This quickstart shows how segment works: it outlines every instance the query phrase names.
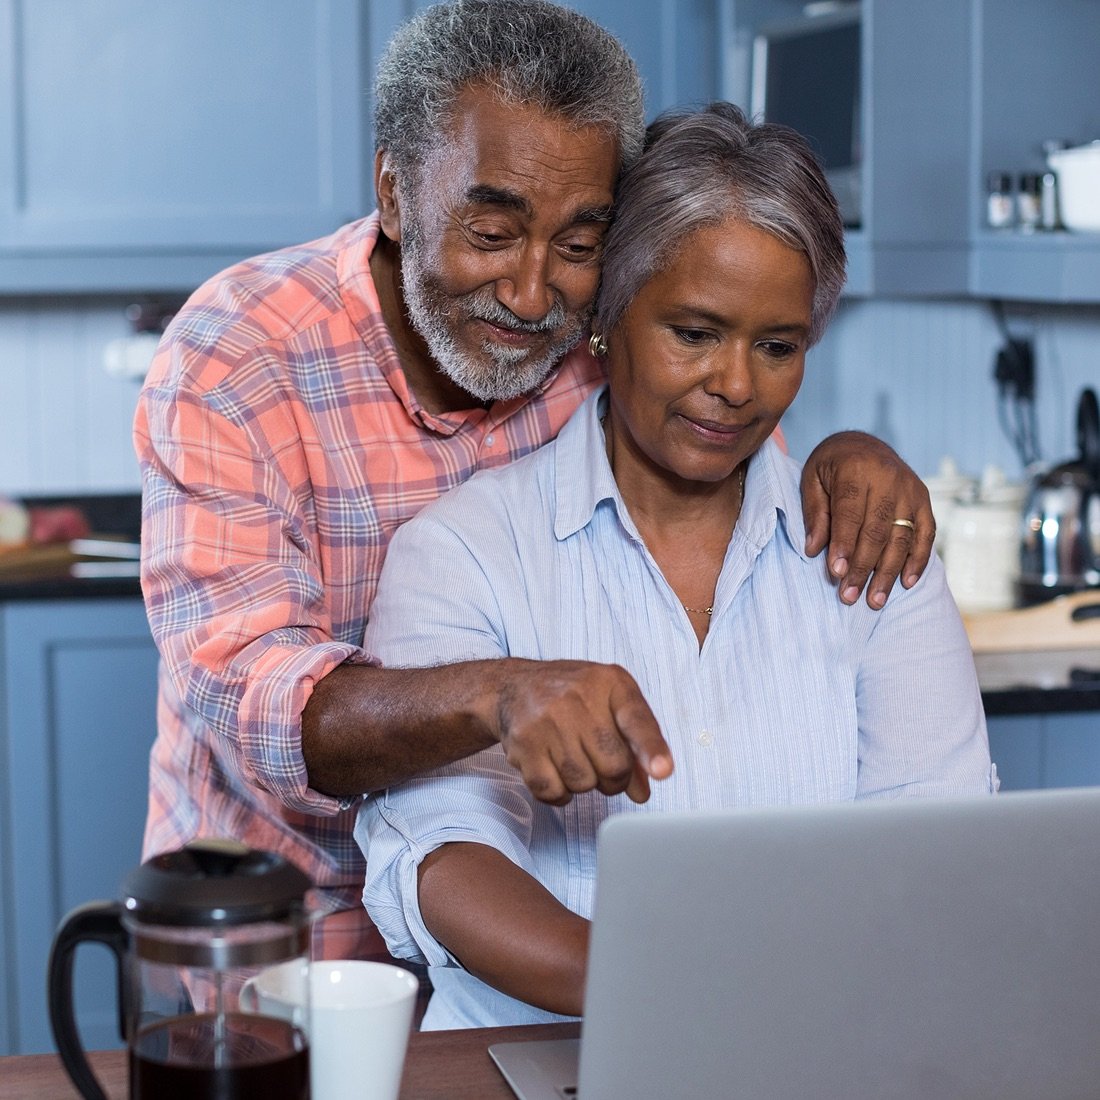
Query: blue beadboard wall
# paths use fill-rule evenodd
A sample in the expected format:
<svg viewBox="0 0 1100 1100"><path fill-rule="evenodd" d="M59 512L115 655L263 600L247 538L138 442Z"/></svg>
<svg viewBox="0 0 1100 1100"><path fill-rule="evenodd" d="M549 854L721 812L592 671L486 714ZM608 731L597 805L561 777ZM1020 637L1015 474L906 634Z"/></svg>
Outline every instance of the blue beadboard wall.
<svg viewBox="0 0 1100 1100"><path fill-rule="evenodd" d="M139 384L109 377L103 369L103 352L109 341L130 334L124 311L126 302L57 303L19 300L0 302L0 495L131 491L139 486L139 473L130 440Z"/></svg>
<svg viewBox="0 0 1100 1100"><path fill-rule="evenodd" d="M845 301L821 345L811 352L803 388L784 423L793 453L803 458L817 440L840 428L862 428L886 437L922 475L934 472L941 456L952 453L963 469L977 474L988 461L999 464L1014 478L1023 475L1017 457L998 427L996 390L991 378L993 358L1001 339L990 308L981 302ZM0 302L0 494L129 491L140 484L129 435L138 390L137 383L110 378L102 368L104 346L129 331L122 301L27 301ZM1046 459L1059 460L1074 454L1073 409L1082 385L1100 385L1100 308L1033 307L1009 309L1008 324L1015 335L1032 335L1036 345L1041 445Z"/></svg>
<svg viewBox="0 0 1100 1100"><path fill-rule="evenodd" d="M991 377L995 355L1003 339L989 304L972 301L845 300L821 344L811 352L802 389L784 422L792 453L803 458L817 441L833 431L849 427L867 430L887 439L921 475L934 474L943 455L953 455L961 470L977 475L991 462L1015 479L1024 476L1020 461L999 425L997 388ZM1075 454L1075 407L1082 386L1100 386L1100 307L1008 306L1007 326L1012 336L1033 338L1036 356L1038 435L1043 459L1058 462Z"/></svg>

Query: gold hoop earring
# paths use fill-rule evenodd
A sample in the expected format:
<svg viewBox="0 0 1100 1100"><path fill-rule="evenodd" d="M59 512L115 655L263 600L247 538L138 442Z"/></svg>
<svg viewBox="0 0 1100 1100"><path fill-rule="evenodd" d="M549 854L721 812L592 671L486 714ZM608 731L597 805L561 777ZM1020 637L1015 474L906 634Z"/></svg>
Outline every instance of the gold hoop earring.
<svg viewBox="0 0 1100 1100"><path fill-rule="evenodd" d="M590 353L595 357L599 358L606 355L608 350L606 343L602 335L594 332L590 337L589 346Z"/></svg>

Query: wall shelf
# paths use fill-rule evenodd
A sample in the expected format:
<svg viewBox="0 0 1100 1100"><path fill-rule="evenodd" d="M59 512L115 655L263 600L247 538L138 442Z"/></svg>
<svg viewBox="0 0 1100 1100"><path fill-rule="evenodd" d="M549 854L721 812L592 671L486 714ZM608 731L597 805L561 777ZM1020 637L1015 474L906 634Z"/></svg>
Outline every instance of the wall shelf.
<svg viewBox="0 0 1100 1100"><path fill-rule="evenodd" d="M979 235L971 252L970 288L974 295L991 298L1034 300L1075 304L1100 302L1100 234L1041 233L1025 234L1016 232L1003 234L990 231Z"/></svg>
<svg viewBox="0 0 1100 1100"><path fill-rule="evenodd" d="M985 181L992 170L1016 174L1043 170L1043 142L1060 139L1075 144L1100 137L1100 64L1100 4L1089 0L906 0L862 0L860 134L863 227L848 234L849 296L910 298L971 297L1081 304L1100 304L1100 234L996 232L985 228ZM753 33L766 24L804 18L799 0L728 0L726 94L744 103L748 83Z"/></svg>

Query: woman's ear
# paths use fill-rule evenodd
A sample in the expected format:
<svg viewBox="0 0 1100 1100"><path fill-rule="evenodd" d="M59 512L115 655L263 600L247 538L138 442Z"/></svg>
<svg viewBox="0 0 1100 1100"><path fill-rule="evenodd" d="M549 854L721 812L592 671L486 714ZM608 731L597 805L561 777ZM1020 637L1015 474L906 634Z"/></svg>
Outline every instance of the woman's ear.
<svg viewBox="0 0 1100 1100"><path fill-rule="evenodd" d="M387 237L394 241L400 241L401 235L399 199L396 176L392 161L388 153L382 148L375 153L374 176L374 183L382 230Z"/></svg>

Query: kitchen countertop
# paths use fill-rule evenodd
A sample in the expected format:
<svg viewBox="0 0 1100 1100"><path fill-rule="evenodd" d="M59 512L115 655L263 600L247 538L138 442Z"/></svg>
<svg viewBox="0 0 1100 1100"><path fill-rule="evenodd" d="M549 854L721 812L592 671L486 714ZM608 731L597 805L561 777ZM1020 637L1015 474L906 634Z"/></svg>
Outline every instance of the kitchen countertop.
<svg viewBox="0 0 1100 1100"><path fill-rule="evenodd" d="M963 614L974 657L987 716L1100 710L1100 589L1085 589L1030 606Z"/></svg>
<svg viewBox="0 0 1100 1100"><path fill-rule="evenodd" d="M576 1038L581 1031L578 1022L448 1031L412 1032L409 1040L399 1097L405 1100L514 1100L513 1092L488 1055L488 1046L499 1042ZM0 1100L71 1100L76 1095L56 1054L40 1054L0 1058ZM127 1056L123 1050L90 1052L90 1062L108 1097L123 1098L127 1090Z"/></svg>
<svg viewBox="0 0 1100 1100"><path fill-rule="evenodd" d="M975 655L975 664L987 716L1100 710L1100 648L1087 648L1030 652L980 653Z"/></svg>

